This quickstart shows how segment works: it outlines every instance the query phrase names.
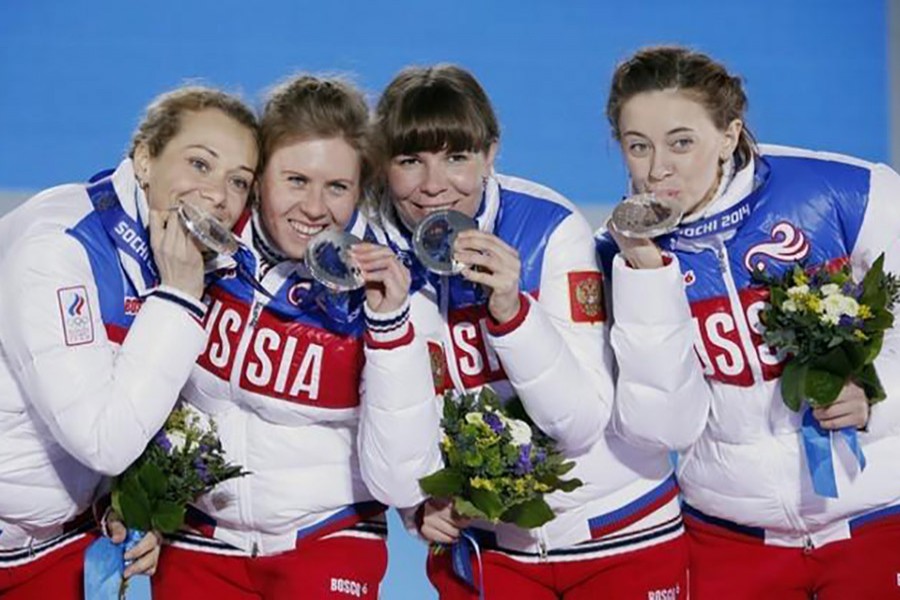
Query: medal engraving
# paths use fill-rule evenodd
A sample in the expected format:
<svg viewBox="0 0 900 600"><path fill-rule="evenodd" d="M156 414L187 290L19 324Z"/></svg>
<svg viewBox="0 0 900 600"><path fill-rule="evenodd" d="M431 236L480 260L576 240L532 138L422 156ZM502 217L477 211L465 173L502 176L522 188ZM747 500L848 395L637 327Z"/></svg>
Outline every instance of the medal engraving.
<svg viewBox="0 0 900 600"><path fill-rule="evenodd" d="M610 220L616 231L627 237L638 238L653 238L673 231L679 224L683 216L683 210L673 202L661 199L650 193L635 195L627 198L617 205L613 211Z"/></svg>
<svg viewBox="0 0 900 600"><path fill-rule="evenodd" d="M343 292L357 289L363 286L365 282L359 269L353 262L349 254L350 247L362 240L351 234L343 231L331 230L326 230L314 237L307 246L305 260L312 276L318 281L333 291Z"/></svg>
<svg viewBox="0 0 900 600"><path fill-rule="evenodd" d="M453 245L458 234L462 231L477 228L477 224L473 219L458 211L450 210L442 210L431 213L420 222L413 233L413 248L416 255L423 265L432 272L442 275L452 275L458 273L466 266L453 258Z"/></svg>
<svg viewBox="0 0 900 600"><path fill-rule="evenodd" d="M179 219L191 235L209 250L217 254L231 256L237 252L239 247L237 240L232 232L214 217L201 209L189 203L182 202L176 208Z"/></svg>

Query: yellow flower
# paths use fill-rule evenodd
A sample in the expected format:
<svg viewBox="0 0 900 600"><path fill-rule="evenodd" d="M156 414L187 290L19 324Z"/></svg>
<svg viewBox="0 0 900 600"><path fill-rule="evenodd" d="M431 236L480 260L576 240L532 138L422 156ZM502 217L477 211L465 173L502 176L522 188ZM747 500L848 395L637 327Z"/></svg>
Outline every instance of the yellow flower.
<svg viewBox="0 0 900 600"><path fill-rule="evenodd" d="M873 315L871 310L869 306L864 304L860 304L858 310L857 316L861 319L865 320L871 318Z"/></svg>
<svg viewBox="0 0 900 600"><path fill-rule="evenodd" d="M859 330L853 330L853 335L857 340L861 341L865 341L869 338L868 337L863 331Z"/></svg>
<svg viewBox="0 0 900 600"><path fill-rule="evenodd" d="M813 312L818 313L823 312L823 308L821 299L815 296L809 295L802 299L807 309Z"/></svg>
<svg viewBox="0 0 900 600"><path fill-rule="evenodd" d="M804 285L808 283L808 277L804 271L800 270L795 270L793 276L794 283L797 285Z"/></svg>
<svg viewBox="0 0 900 600"><path fill-rule="evenodd" d="M470 485L474 488L479 489L483 489L489 491L494 491L494 486L493 482L485 478L479 477L471 477L470 480Z"/></svg>

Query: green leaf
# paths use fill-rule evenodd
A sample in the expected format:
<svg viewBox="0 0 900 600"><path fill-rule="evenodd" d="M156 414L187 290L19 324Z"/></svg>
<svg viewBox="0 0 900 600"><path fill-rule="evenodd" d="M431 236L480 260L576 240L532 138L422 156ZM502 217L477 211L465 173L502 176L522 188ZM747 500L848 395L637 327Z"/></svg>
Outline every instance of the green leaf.
<svg viewBox="0 0 900 600"><path fill-rule="evenodd" d="M799 411L804 394L805 382L808 366L795 360L790 360L786 364L781 377L781 389L783 400L786 406L795 412Z"/></svg>
<svg viewBox="0 0 900 600"><path fill-rule="evenodd" d="M458 496L453 498L454 511L460 515L465 517L488 520L488 516L468 500Z"/></svg>
<svg viewBox="0 0 900 600"><path fill-rule="evenodd" d="M153 512L151 520L153 529L165 533L172 533L178 530L184 524L185 516L185 507L168 501L162 501L157 504Z"/></svg>
<svg viewBox="0 0 900 600"><path fill-rule="evenodd" d="M886 398L886 392L883 387L878 376L874 364L866 364L860 371L855 378L858 383L863 387L870 404L874 404L883 400Z"/></svg>
<svg viewBox="0 0 900 600"><path fill-rule="evenodd" d="M497 521L504 512L504 507L500 497L496 492L478 488L473 488L470 494L472 503L481 511L486 515L488 520Z"/></svg>
<svg viewBox="0 0 900 600"><path fill-rule="evenodd" d="M810 370L823 371L846 380L848 376L859 369L862 365L862 356L854 352L849 352L842 346L833 348L823 355L811 361L810 362Z"/></svg>
<svg viewBox="0 0 900 600"><path fill-rule="evenodd" d="M873 309L883 308L886 300L886 294L882 284L884 279L883 265L884 261L884 254L882 253L874 262L866 274L862 282L862 293L860 298L860 302L868 305Z"/></svg>
<svg viewBox="0 0 900 600"><path fill-rule="evenodd" d="M583 485L583 483L579 478L574 478L569 480L559 480L558 485L558 489L565 492L571 492Z"/></svg>
<svg viewBox="0 0 900 600"><path fill-rule="evenodd" d="M466 481L465 477L459 472L450 468L445 468L428 476L421 478L419 482L421 489L427 494L434 497L448 498L460 494Z"/></svg>
<svg viewBox="0 0 900 600"><path fill-rule="evenodd" d="M567 461L559 464L555 472L558 477L565 474L572 470L577 464L573 461Z"/></svg>
<svg viewBox="0 0 900 600"><path fill-rule="evenodd" d="M894 322L894 317L892 313L886 310L876 310L871 318L865 321L865 328L871 330L883 330L891 328Z"/></svg>
<svg viewBox="0 0 900 600"><path fill-rule="evenodd" d="M848 379L844 376L835 374L831 372L819 369L809 368L806 377L804 388L804 393L810 405L814 407L827 407L831 405L840 393Z"/></svg>
<svg viewBox="0 0 900 600"><path fill-rule="evenodd" d="M522 528L529 529L539 527L546 523L554 518L554 514L547 503L540 497L514 505L502 514L502 519L504 522L513 523Z"/></svg>
<svg viewBox="0 0 900 600"><path fill-rule="evenodd" d="M117 512L119 512L126 526L131 529L140 529L146 531L150 529L151 520L150 515L150 506L142 490L138 488L138 492L130 491L123 489L113 490L114 503L118 506Z"/></svg>
<svg viewBox="0 0 900 600"><path fill-rule="evenodd" d="M150 500L164 499L167 486L166 478L161 468L155 463L147 461L138 469L137 478L141 486Z"/></svg>

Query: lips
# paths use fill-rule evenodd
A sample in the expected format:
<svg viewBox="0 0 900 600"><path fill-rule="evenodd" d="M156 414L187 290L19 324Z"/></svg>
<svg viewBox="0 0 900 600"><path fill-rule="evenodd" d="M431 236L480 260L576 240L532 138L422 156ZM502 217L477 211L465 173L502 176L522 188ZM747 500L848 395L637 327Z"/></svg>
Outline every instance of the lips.
<svg viewBox="0 0 900 600"><path fill-rule="evenodd" d="M454 201L437 204L431 204L425 205L414 202L411 204L418 210L425 214L429 214L441 210L453 209L459 201L455 199Z"/></svg>
<svg viewBox="0 0 900 600"><path fill-rule="evenodd" d="M329 226L325 224L314 225L300 222L295 220L288 219L288 223L294 232L295 232L302 236L312 237L325 230Z"/></svg>

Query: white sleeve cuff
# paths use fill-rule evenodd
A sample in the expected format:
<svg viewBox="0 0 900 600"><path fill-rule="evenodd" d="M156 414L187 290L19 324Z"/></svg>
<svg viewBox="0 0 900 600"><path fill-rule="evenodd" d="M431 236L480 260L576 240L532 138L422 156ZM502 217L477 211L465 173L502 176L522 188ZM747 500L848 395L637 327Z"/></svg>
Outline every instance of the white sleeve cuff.
<svg viewBox="0 0 900 600"><path fill-rule="evenodd" d="M392 342L403 338L409 330L410 302L408 295L402 305L396 310L383 313L379 313L372 310L367 302L364 306L365 320L368 332L372 340L378 343Z"/></svg>

